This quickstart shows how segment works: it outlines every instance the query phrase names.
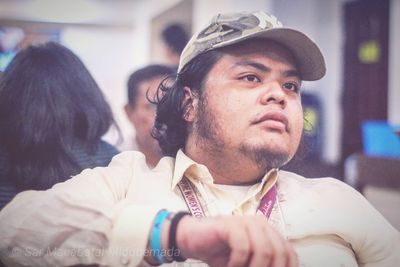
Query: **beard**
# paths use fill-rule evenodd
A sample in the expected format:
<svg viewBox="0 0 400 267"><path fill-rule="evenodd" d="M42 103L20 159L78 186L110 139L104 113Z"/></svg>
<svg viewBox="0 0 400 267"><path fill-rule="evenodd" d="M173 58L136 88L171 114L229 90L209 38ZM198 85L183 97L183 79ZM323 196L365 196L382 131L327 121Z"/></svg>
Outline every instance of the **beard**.
<svg viewBox="0 0 400 267"><path fill-rule="evenodd" d="M204 92L199 99L198 106L197 121L195 125L195 132L197 132L197 141L196 145L200 145L207 146L207 151L211 154L219 156L223 155L223 151L227 146L227 144L222 137L225 133L220 125L217 117L208 106L207 96ZM261 169L268 171L273 168L278 168L283 166L289 161L291 157L287 151L274 151L272 148L264 146L242 142L238 149L238 153L242 156L252 161Z"/></svg>
<svg viewBox="0 0 400 267"><path fill-rule="evenodd" d="M240 144L239 151L244 155L245 155L258 165L258 167L267 171L274 168L279 168L286 164L290 160L290 156L287 152L279 151L272 151L271 149L263 147L258 147L254 145L246 144Z"/></svg>

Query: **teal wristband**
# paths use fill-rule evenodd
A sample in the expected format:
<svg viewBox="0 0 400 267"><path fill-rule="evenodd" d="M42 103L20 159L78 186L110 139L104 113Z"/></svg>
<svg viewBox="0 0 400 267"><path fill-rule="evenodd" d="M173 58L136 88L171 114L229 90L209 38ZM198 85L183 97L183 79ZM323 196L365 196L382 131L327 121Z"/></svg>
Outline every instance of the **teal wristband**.
<svg viewBox="0 0 400 267"><path fill-rule="evenodd" d="M154 255L154 257L157 261L158 264L162 264L168 262L165 257L166 250L163 254L162 245L162 227L168 216L172 213L166 210L162 210L157 213L153 226L150 241L151 255Z"/></svg>

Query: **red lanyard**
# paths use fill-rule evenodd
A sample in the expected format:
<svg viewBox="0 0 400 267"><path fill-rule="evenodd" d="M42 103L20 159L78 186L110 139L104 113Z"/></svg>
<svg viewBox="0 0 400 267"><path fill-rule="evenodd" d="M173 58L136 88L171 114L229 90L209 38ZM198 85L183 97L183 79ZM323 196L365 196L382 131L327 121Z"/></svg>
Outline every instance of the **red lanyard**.
<svg viewBox="0 0 400 267"><path fill-rule="evenodd" d="M178 186L187 205L193 217L200 218L205 217L204 211L196 194L193 186L189 179L183 176L181 180L178 184ZM257 210L261 212L267 218L269 218L277 198L277 192L276 185L273 186L262 199L259 206Z"/></svg>

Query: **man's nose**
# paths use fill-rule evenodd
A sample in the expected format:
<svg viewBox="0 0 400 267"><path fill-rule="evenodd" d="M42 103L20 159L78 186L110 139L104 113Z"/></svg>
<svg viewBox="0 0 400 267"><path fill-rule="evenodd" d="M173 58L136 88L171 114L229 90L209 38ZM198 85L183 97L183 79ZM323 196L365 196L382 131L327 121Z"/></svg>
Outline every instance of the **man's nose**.
<svg viewBox="0 0 400 267"><path fill-rule="evenodd" d="M263 89L262 93L261 102L264 105L276 104L281 106L281 108L285 108L286 104L286 95L284 90L281 85L278 81L271 81L273 82L269 82L264 85L263 84Z"/></svg>

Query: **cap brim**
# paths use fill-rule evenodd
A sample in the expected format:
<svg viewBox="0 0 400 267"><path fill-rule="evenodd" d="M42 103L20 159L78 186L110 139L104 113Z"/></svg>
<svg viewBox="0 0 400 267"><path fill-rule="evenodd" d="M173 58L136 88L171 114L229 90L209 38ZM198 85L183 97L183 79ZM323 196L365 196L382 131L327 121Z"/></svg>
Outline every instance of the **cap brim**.
<svg viewBox="0 0 400 267"><path fill-rule="evenodd" d="M326 74L326 68L324 58L318 46L309 38L304 34L296 30L285 28L274 28L270 29L249 34L250 35L244 35L234 39L224 42L215 45L213 48L223 47L234 44L239 42L257 37L258 38L265 38L274 41L283 45L290 50L295 58L297 64L301 75L301 78L306 81L313 81L321 79Z"/></svg>

